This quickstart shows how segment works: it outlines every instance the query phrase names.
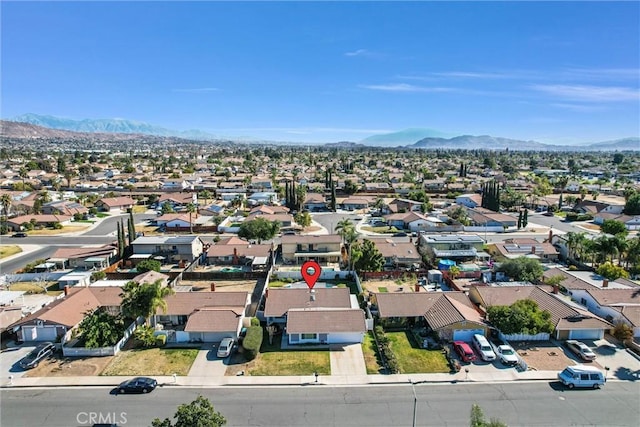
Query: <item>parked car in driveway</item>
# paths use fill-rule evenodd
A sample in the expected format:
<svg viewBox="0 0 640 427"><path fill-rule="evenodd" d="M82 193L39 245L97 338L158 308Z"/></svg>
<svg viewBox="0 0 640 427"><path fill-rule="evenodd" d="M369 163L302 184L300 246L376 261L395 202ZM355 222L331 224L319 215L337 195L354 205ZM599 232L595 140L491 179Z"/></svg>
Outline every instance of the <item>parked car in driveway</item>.
<svg viewBox="0 0 640 427"><path fill-rule="evenodd" d="M154 390L157 386L157 382L155 379L147 377L136 377L129 380L123 382L119 385L117 389L118 393L148 393Z"/></svg>
<svg viewBox="0 0 640 427"><path fill-rule="evenodd" d="M497 356L504 365L511 366L515 366L519 364L519 358L515 350L511 346L506 344L503 344L495 347L495 352Z"/></svg>
<svg viewBox="0 0 640 427"><path fill-rule="evenodd" d="M19 362L20 367L24 369L31 369L37 367L41 361L47 358L53 354L55 350L55 345L50 342L44 342L39 344L26 356Z"/></svg>
<svg viewBox="0 0 640 427"><path fill-rule="evenodd" d="M453 346L455 351L459 356L463 362L470 362L476 360L476 356L472 349L466 342L460 341L454 341Z"/></svg>
<svg viewBox="0 0 640 427"><path fill-rule="evenodd" d="M217 357L222 358L224 358L230 355L234 344L234 340L231 338L224 338L218 347L217 353Z"/></svg>
<svg viewBox="0 0 640 427"><path fill-rule="evenodd" d="M575 354L585 361L592 361L596 359L596 355L587 345L582 342L575 340L567 340L565 343L568 348Z"/></svg>
<svg viewBox="0 0 640 427"><path fill-rule="evenodd" d="M491 361L496 360L496 355L493 350L487 339L486 339L484 335L474 334L472 340L474 346L478 352L483 361Z"/></svg>

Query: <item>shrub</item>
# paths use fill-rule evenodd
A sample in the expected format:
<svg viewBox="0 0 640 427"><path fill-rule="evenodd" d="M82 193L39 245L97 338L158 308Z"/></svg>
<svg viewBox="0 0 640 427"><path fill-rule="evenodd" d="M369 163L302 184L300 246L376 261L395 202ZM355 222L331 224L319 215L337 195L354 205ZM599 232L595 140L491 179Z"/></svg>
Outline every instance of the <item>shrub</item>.
<svg viewBox="0 0 640 427"><path fill-rule="evenodd" d="M252 326L248 328L245 338L242 343L245 355L247 360L253 360L258 355L263 339L263 330L261 326Z"/></svg>
<svg viewBox="0 0 640 427"><path fill-rule="evenodd" d="M167 337L166 335L157 335L155 338L155 343L156 347L162 347L166 345L166 341Z"/></svg>
<svg viewBox="0 0 640 427"><path fill-rule="evenodd" d="M623 322L619 320L615 325L613 329L612 335L616 338L623 342L629 340L633 338L633 330L630 326Z"/></svg>
<svg viewBox="0 0 640 427"><path fill-rule="evenodd" d="M260 320L258 318L254 317L252 319L251 317L250 325L253 326L260 326Z"/></svg>
<svg viewBox="0 0 640 427"><path fill-rule="evenodd" d="M103 271L96 271L91 274L91 281L94 282L98 280L102 280L106 278L106 273Z"/></svg>
<svg viewBox="0 0 640 427"><path fill-rule="evenodd" d="M137 342L144 348L149 348L156 345L156 338L154 335L154 328L146 326L140 326L134 331L134 336Z"/></svg>

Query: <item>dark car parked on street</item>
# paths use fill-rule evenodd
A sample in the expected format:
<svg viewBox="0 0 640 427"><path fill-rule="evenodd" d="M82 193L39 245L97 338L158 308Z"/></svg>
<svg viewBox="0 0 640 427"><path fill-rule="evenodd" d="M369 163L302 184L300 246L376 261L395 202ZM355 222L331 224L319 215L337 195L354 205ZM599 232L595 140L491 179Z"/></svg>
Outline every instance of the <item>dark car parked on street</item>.
<svg viewBox="0 0 640 427"><path fill-rule="evenodd" d="M55 350L55 345L49 341L41 343L19 362L20 367L24 369L31 369L37 367L40 362L53 354Z"/></svg>
<svg viewBox="0 0 640 427"><path fill-rule="evenodd" d="M157 386L157 382L155 379L147 377L136 377L129 380L122 382L117 388L117 393L148 393L154 390Z"/></svg>

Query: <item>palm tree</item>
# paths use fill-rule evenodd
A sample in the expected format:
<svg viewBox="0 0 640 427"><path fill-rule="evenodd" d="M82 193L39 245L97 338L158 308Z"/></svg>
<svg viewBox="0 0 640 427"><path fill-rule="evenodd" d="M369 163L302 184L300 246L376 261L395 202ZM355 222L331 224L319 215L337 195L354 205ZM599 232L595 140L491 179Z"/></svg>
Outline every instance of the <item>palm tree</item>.
<svg viewBox="0 0 640 427"><path fill-rule="evenodd" d="M594 250L597 262L606 262L608 258L613 262L614 258L618 255L618 248L616 242L616 237L610 237L603 235L594 240Z"/></svg>
<svg viewBox="0 0 640 427"><path fill-rule="evenodd" d="M8 213L12 203L12 199L10 195L11 194L5 193L0 196L0 205L2 206L3 214L3 225L2 229L3 231L7 229L8 215Z"/></svg>
<svg viewBox="0 0 640 427"><path fill-rule="evenodd" d="M160 279L152 283L138 283L134 281L128 282L123 288L121 308L123 313L126 317L136 319L139 317L144 317L146 321L160 309L165 313L167 309L167 304L165 298L174 293L172 289L168 287L162 286L162 280Z"/></svg>
<svg viewBox="0 0 640 427"><path fill-rule="evenodd" d="M634 266L640 263L640 236L632 239L628 240L628 244L626 252L625 261L625 268L629 271L630 266Z"/></svg>
<svg viewBox="0 0 640 427"><path fill-rule="evenodd" d="M567 245L567 257L570 259L575 259L583 251L584 242L586 239L584 232L568 232L566 236L567 240L566 247Z"/></svg>
<svg viewBox="0 0 640 427"><path fill-rule="evenodd" d="M210 191L208 190L202 190L199 194L199 196L203 198L205 201L205 207L208 203L208 199L212 197L212 195Z"/></svg>
<svg viewBox="0 0 640 427"><path fill-rule="evenodd" d="M192 203L188 203L186 206L186 210L189 214L189 220L190 230L190 234L193 234L193 229L192 214L197 212L195 205Z"/></svg>
<svg viewBox="0 0 640 427"><path fill-rule="evenodd" d="M615 235L612 240L614 245L615 245L618 256L618 266L622 266L622 260L625 256L626 252L629 248L629 242L626 238L626 236L622 234Z"/></svg>
<svg viewBox="0 0 640 427"><path fill-rule="evenodd" d="M355 230L355 227L351 220L347 218L343 218L345 219L340 220L337 224L334 231L335 231L343 238L343 242L345 241L345 237L349 230Z"/></svg>

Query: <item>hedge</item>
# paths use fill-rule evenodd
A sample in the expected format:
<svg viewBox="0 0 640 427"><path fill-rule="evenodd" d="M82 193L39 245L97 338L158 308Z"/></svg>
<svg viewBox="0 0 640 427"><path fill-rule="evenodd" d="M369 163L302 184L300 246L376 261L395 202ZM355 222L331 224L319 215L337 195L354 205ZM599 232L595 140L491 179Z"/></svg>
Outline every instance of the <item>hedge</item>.
<svg viewBox="0 0 640 427"><path fill-rule="evenodd" d="M263 328L260 326L250 326L247 330L246 336L244 338L242 345L244 349L244 353L247 360L252 360L256 357L259 352L263 339Z"/></svg>

